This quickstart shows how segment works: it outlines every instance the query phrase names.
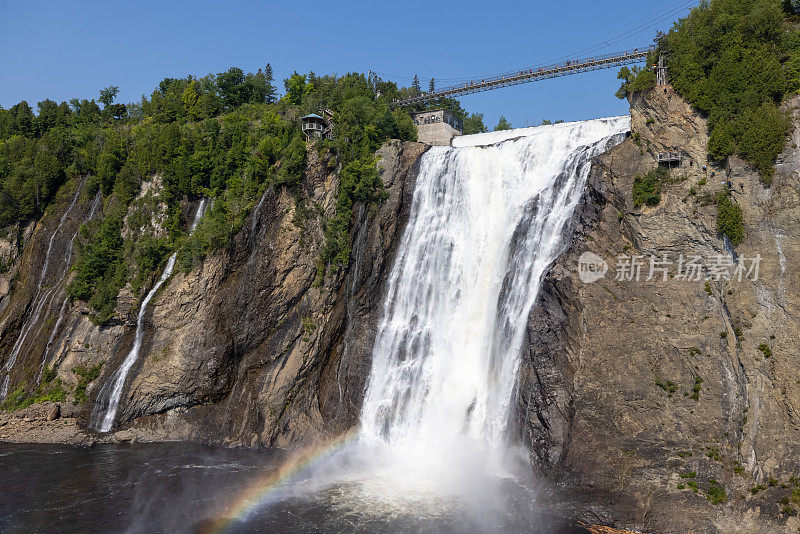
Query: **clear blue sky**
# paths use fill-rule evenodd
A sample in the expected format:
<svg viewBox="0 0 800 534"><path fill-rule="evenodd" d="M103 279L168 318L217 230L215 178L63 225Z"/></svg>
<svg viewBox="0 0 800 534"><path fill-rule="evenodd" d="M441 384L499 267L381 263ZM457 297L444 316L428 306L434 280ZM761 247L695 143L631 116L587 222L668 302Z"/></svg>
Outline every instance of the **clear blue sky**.
<svg viewBox="0 0 800 534"><path fill-rule="evenodd" d="M398 1L207 1L179 2L142 0L134 2L105 1L1 0L0 13L4 31L0 33L0 73L0 106L7 108L25 98L32 106L44 99L97 98L99 89L109 85L120 86L119 101L130 102L150 93L162 78L215 73L234 65L253 72L270 61L273 66L279 91L283 91L282 80L294 70L322 74L374 70L404 86L416 72L427 88L427 80L482 76L536 65L573 54L589 55L598 44L597 54L631 48L651 43L657 29L665 30L694 3L683 0L575 0L571 1L513 0L443 2L410 0ZM616 71L607 70L462 97L466 109L485 113L487 126L493 126L502 113L516 126L535 124L544 118L576 120L627 113L627 104L612 97L617 86ZM633 35L623 36L664 15L663 20Z"/></svg>

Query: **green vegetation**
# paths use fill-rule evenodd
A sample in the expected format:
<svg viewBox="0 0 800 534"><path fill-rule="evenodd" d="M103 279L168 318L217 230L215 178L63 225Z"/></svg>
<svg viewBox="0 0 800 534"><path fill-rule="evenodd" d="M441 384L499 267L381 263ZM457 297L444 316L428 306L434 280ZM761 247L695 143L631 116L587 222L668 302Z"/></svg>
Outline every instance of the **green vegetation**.
<svg viewBox="0 0 800 534"><path fill-rule="evenodd" d="M658 52L665 54L671 82L676 91L708 118L709 136L708 151L714 158L723 159L735 153L740 154L759 170L765 183L769 184L775 158L783 149L788 122L785 114L778 107L785 96L796 93L800 87L800 31L788 24L780 0L715 0L702 3L658 41Z"/></svg>
<svg viewBox="0 0 800 534"><path fill-rule="evenodd" d="M700 377L696 377L692 390L692 393L688 396L693 400L698 401L700 396L701 388L701 384L703 383L703 379Z"/></svg>
<svg viewBox="0 0 800 534"><path fill-rule="evenodd" d="M623 81L615 96L618 98L623 99L638 93L648 91L654 87L656 83L656 74L652 69L635 66L633 68L623 67L620 70L617 77ZM654 57L648 59L648 65L653 63Z"/></svg>
<svg viewBox="0 0 800 534"><path fill-rule="evenodd" d="M463 134L466 135L487 132L488 130L483 121L484 114L473 113L472 114L463 118Z"/></svg>
<svg viewBox="0 0 800 534"><path fill-rule="evenodd" d="M792 515L793 511L792 507L790 506L788 497L782 497L778 502L778 504L782 505L781 508L781 514L788 515Z"/></svg>
<svg viewBox="0 0 800 534"><path fill-rule="evenodd" d="M670 399L676 391L677 391L678 387L676 383L672 381L668 381L664 382L660 379L655 379L655 385L665 391Z"/></svg>
<svg viewBox="0 0 800 534"><path fill-rule="evenodd" d="M638 209L643 205L654 206L660 204L661 194L661 187L669 178L669 171L662 167L658 167L648 172L644 176L636 175L633 184L633 199L634 207Z"/></svg>
<svg viewBox="0 0 800 534"><path fill-rule="evenodd" d="M503 116L501 116L499 120L497 125L494 127L494 131L501 131L508 130L512 129L512 126L510 122Z"/></svg>
<svg viewBox="0 0 800 534"><path fill-rule="evenodd" d="M71 371L79 377L78 383L76 384L74 392L74 404L79 405L85 404L87 400L86 389L90 383L94 381L98 377L104 362L102 362L88 369L84 365L79 365L73 368Z"/></svg>
<svg viewBox="0 0 800 534"><path fill-rule="evenodd" d="M716 446L708 446L706 456L710 459L718 462L722 462L722 456L718 447Z"/></svg>
<svg viewBox="0 0 800 534"><path fill-rule="evenodd" d="M694 478L696 477L696 472L692 471L693 472L682 473L678 476L683 479Z"/></svg>
<svg viewBox="0 0 800 534"><path fill-rule="evenodd" d="M766 343L762 343L756 348L763 354L765 358L769 358L772 356L772 352L770 347Z"/></svg>
<svg viewBox="0 0 800 534"><path fill-rule="evenodd" d="M69 103L39 102L37 115L25 101L7 110L0 108L0 227L41 217L63 184L84 184L82 201L101 193L103 207L96 218L80 227L74 277L67 290L70 299L88 302L93 322L103 325L114 317L119 290L127 284L141 297L173 251L178 253L178 267L188 271L208 254L226 247L266 188L285 188L299 203L304 202L303 176L308 148L297 117L309 113L333 110L334 138L317 141L314 146L327 170L342 169L335 214L322 222L325 238L318 266L321 275L349 262L349 233L354 203L375 204L386 198L376 167L375 151L387 139L415 140L417 132L408 111L421 111L423 107L391 110L390 102L410 96L415 90L354 73L338 77L294 74L284 81L286 95L278 100L270 65L253 75L235 67L212 76L163 79L150 95L133 104L114 104L119 88L111 86L101 90L98 100L74 100ZM215 202L190 238L186 202L212 196ZM468 115L454 99L433 102L430 107L444 107L462 118L470 131L486 131L481 114ZM157 176L162 186L141 195L141 185Z"/></svg>
<svg viewBox="0 0 800 534"><path fill-rule="evenodd" d="M727 502L727 496L724 488L717 480L713 479L709 479L709 484L707 497L708 501L714 504L721 504Z"/></svg>
<svg viewBox="0 0 800 534"><path fill-rule="evenodd" d="M742 209L738 204L734 203L727 191L723 190L716 195L717 213L717 233L727 237L733 246L739 245L742 241L744 237L744 226Z"/></svg>
<svg viewBox="0 0 800 534"><path fill-rule="evenodd" d="M23 409L37 403L48 402L63 402L66 397L66 392L60 379L56 377L55 369L45 367L43 371L40 385L30 394L26 392L26 383L19 386L6 397L0 408L6 411L13 411Z"/></svg>

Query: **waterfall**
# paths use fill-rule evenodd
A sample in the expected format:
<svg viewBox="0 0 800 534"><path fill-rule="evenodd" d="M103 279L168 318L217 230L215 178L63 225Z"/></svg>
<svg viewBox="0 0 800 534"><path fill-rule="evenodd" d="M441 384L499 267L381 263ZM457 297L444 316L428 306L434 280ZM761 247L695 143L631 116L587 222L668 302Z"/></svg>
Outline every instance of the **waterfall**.
<svg viewBox="0 0 800 534"><path fill-rule="evenodd" d="M76 204L85 182L85 177L76 190L68 207L62 215L48 242L41 273L37 283L37 288L32 303L32 312L23 323L8 359L3 369L5 374L0 391L0 402L6 398L10 382L10 373L19 355L24 343L32 328L36 325L47 302L67 273L72 252L72 239L69 245L69 258L62 263L63 269L61 277L58 282L43 292L43 288L50 265L51 255L54 242L56 238Z"/></svg>
<svg viewBox="0 0 800 534"><path fill-rule="evenodd" d="M620 142L631 125L627 116L455 138L456 147L432 147L422 158L410 215L387 284L387 293L373 351L373 362L364 401L359 443L369 449L387 451L398 460L398 468L391 471L392 484L413 470L451 470L472 463L500 465L509 443L507 428L528 317L548 267L565 248L570 219L584 189L593 157ZM382 455L381 466L392 463ZM459 455L466 448L475 454Z"/></svg>
<svg viewBox="0 0 800 534"><path fill-rule="evenodd" d="M57 320L51 332L43 353L36 380L36 385L40 384L44 369L49 359L49 353L65 314L69 299L68 297L64 297ZM78 226L69 242L67 257L64 263L64 270L59 280L53 288L53 299L55 299L55 290L66 278L72 258L74 250L74 242L80 230L80 226ZM84 221L87 222L93 219L102 201L102 192L98 191L92 204L88 215Z"/></svg>
<svg viewBox="0 0 800 534"><path fill-rule="evenodd" d="M137 318L137 322L133 345L122 364L105 382L97 397L92 416L91 427L102 432L107 432L111 430L119 407L119 403L126 380L132 366L138 359L144 336L144 321L147 307L154 295L172 274L174 267L177 253L173 253L169 258L163 272L157 282L142 301ZM205 211L206 199L201 199L190 229L190 233L194 230ZM107 399L107 408L104 409L104 399Z"/></svg>

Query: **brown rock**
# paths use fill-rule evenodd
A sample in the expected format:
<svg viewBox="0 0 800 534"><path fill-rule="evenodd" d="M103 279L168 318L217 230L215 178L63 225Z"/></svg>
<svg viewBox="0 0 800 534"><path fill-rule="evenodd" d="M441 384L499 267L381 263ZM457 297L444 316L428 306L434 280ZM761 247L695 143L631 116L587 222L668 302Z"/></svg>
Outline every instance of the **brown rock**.
<svg viewBox="0 0 800 534"><path fill-rule="evenodd" d="M59 404L54 404L47 410L47 418L46 416L47 421L53 421L59 418L61 414L61 409Z"/></svg>
<svg viewBox="0 0 800 534"><path fill-rule="evenodd" d="M798 527L793 518L781 517L777 502L790 493L779 484L755 496L748 490L772 477L785 484L800 470L800 391L796 385L800 358L800 281L790 268L800 262L800 158L798 129L794 130L771 187L765 189L754 170L735 157L702 182L707 140L705 120L676 95L669 99L655 91L632 101L633 130L642 136L638 144L631 138L598 159L573 224L576 230L569 249L549 271L528 325L529 350L522 364L518 400L522 436L531 448L532 460L547 476L567 486L567 514L594 523L660 533L713 532L735 533L791 531ZM743 209L747 236L736 252L742 257L762 256L759 280L692 282L671 278L646 281L647 264L641 282L614 280L618 255L690 255L731 257L716 232L716 207L702 199L719 191L728 171L738 191L732 197ZM673 170L657 207L632 208L632 179L656 166L655 155L662 149L681 150L685 164ZM583 251L592 251L610 262L609 274L600 281L584 285L577 276L578 258ZM726 504L712 505L707 498L711 478L725 488ZM691 491L679 473L695 472L699 493ZM756 347L763 342L772 348L768 359ZM789 104L797 125L800 121L795 100ZM738 192L739 179L745 183L745 193Z"/></svg>

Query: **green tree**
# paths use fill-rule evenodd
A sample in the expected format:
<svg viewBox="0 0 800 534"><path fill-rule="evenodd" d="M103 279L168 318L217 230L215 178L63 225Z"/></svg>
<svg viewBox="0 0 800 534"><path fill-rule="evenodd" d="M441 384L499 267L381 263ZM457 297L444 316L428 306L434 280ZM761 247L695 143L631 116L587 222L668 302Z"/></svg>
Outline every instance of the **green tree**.
<svg viewBox="0 0 800 534"><path fill-rule="evenodd" d="M646 92L652 89L656 83L656 74L652 69L648 68L642 69L635 65L631 70L627 67L622 67L619 72L617 78L623 81L619 89L615 95L617 98L624 99L637 93Z"/></svg>
<svg viewBox="0 0 800 534"><path fill-rule="evenodd" d="M266 102L269 104L274 103L276 99L277 91L274 85L274 79L273 70L270 63L267 63L264 74L266 82Z"/></svg>
<svg viewBox="0 0 800 534"><path fill-rule="evenodd" d="M435 82L434 78L431 78L429 82L429 91L430 93L434 93L435 91Z"/></svg>
<svg viewBox="0 0 800 534"><path fill-rule="evenodd" d="M196 81L192 80L186 87L182 94L181 99L183 110L187 117L191 120L199 120L203 115L199 105L201 93L199 85Z"/></svg>
<svg viewBox="0 0 800 534"><path fill-rule="evenodd" d="M231 109L236 107L248 101L250 94L250 89L249 85L245 83L245 75L241 68L232 67L228 71L217 74L216 81L221 101L226 108Z"/></svg>
<svg viewBox="0 0 800 534"><path fill-rule="evenodd" d="M800 88L800 33L785 23L786 15L777 0L717 0L702 3L683 19L659 42L659 51L667 58L670 80L677 92L708 117L709 139L708 152L719 160L735 153L742 155L759 170L765 183L769 183L774 161L783 148L788 121L777 110L785 95Z"/></svg>
<svg viewBox="0 0 800 534"><path fill-rule="evenodd" d="M488 130L483 121L484 114L480 113L473 113L464 119L463 120L463 134L466 135L486 132Z"/></svg>
<svg viewBox="0 0 800 534"><path fill-rule="evenodd" d="M717 233L728 238L733 246L739 245L742 241L744 237L744 232L743 213L741 207L732 200L730 194L725 190L721 190L716 197L718 211L717 216Z"/></svg>
<svg viewBox="0 0 800 534"><path fill-rule="evenodd" d="M503 116L501 116L499 120L497 125L495 126L494 131L501 131L508 130L512 129L512 126L508 120Z"/></svg>
<svg viewBox="0 0 800 534"><path fill-rule="evenodd" d="M421 94L421 85L418 77L415 73L412 84L412 88L417 95Z"/></svg>
<svg viewBox="0 0 800 534"><path fill-rule="evenodd" d="M285 97L290 105L300 105L306 90L306 76L300 75L295 71L288 79L284 80L284 84L286 91Z"/></svg>
<svg viewBox="0 0 800 534"><path fill-rule="evenodd" d="M119 87L112 85L100 90L100 96L98 100L105 106L103 107L108 107L112 104L119 92Z"/></svg>

